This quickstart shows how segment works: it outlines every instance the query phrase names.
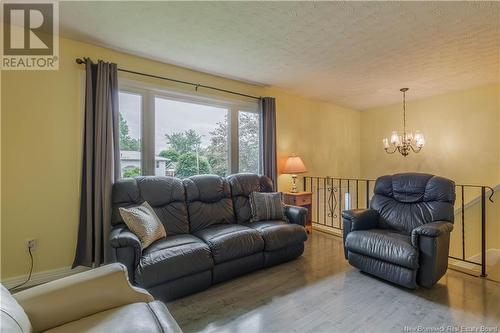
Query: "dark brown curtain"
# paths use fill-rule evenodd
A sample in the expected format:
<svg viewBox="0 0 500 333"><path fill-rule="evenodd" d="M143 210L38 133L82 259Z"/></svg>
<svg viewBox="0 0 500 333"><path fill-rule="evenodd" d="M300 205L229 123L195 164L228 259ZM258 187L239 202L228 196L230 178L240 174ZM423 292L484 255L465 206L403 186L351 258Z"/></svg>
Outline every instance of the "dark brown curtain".
<svg viewBox="0 0 500 333"><path fill-rule="evenodd" d="M261 99L262 123L263 156L263 174L271 178L275 191L277 188L277 157L276 134L276 105L275 98L269 97L265 97Z"/></svg>
<svg viewBox="0 0 500 333"><path fill-rule="evenodd" d="M86 266L98 266L108 261L109 255L108 241L109 237L111 213L111 195L112 185L119 174L119 139L118 126L119 118L117 68L116 64L99 61L96 65L86 58L85 115L84 119L83 156L81 174L80 207L79 225L77 247L73 267L81 265Z"/></svg>

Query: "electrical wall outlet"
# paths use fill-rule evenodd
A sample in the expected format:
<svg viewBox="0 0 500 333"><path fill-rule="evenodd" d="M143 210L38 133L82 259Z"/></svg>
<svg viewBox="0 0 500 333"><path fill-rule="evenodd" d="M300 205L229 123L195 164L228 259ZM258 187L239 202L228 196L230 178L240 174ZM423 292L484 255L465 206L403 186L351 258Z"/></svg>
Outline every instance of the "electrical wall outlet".
<svg viewBox="0 0 500 333"><path fill-rule="evenodd" d="M37 242L36 244L36 239L32 238L34 239L28 239L26 244L28 249L32 249L30 250L33 251L36 249Z"/></svg>

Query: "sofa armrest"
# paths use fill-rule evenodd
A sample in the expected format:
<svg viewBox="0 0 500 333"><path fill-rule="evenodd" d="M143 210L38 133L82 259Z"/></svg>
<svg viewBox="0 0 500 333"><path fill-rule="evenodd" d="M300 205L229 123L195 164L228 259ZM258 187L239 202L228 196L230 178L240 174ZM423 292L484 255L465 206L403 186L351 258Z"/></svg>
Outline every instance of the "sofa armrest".
<svg viewBox="0 0 500 333"><path fill-rule="evenodd" d="M127 273L125 266L116 263L104 266L40 285L14 294L14 296L26 312L31 322L34 332L39 332L110 309L137 302L150 302L155 299L145 290L131 286L128 280Z"/></svg>
<svg viewBox="0 0 500 333"><path fill-rule="evenodd" d="M342 233L343 231L344 255L347 260L348 258L347 251L345 247L345 241L347 236L351 231L358 230L363 230L372 229L377 227L379 218L379 212L373 209L354 209L352 210L345 210L342 212L343 224Z"/></svg>
<svg viewBox="0 0 500 333"><path fill-rule="evenodd" d="M419 237L424 236L433 238L438 237L444 234L450 233L453 229L453 223L446 221L436 221L438 222L433 222L422 225L412 230L411 235L411 239L413 246L418 247L419 243Z"/></svg>
<svg viewBox="0 0 500 333"><path fill-rule="evenodd" d="M419 250L419 268L417 272L417 282L421 287L431 288L446 272L448 265L448 261L450 237L450 233L453 228L453 224L446 221L439 221L426 224L413 229L411 235L411 243Z"/></svg>
<svg viewBox="0 0 500 333"><path fill-rule="evenodd" d="M142 255L142 250L139 238L124 225L118 225L111 230L110 235L110 244L112 251L113 261L119 262L125 265L128 271L130 281L134 284L134 273Z"/></svg>
<svg viewBox="0 0 500 333"><path fill-rule="evenodd" d="M306 208L302 207L295 206L289 205L285 205L285 214L289 221L293 224L297 224L303 226L305 226L306 222L306 219L308 211Z"/></svg>

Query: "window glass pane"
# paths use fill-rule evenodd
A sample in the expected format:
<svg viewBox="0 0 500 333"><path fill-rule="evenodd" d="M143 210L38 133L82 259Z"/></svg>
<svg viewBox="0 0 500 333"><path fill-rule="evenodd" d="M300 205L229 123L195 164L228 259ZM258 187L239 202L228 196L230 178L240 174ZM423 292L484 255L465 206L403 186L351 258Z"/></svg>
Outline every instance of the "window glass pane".
<svg viewBox="0 0 500 333"><path fill-rule="evenodd" d="M223 108L178 101L155 97L155 158L158 163L154 175L165 175L183 178L198 174L217 174L223 176L229 174L228 159L228 124L227 120L228 110Z"/></svg>
<svg viewBox="0 0 500 333"><path fill-rule="evenodd" d="M123 92L119 92L119 136L121 177L125 178L138 176L142 174L141 161L141 119L142 97L141 95Z"/></svg>
<svg viewBox="0 0 500 333"><path fill-rule="evenodd" d="M257 113L240 111L238 116L239 150L239 172L259 173L260 157L259 140L260 142L259 127L259 114Z"/></svg>

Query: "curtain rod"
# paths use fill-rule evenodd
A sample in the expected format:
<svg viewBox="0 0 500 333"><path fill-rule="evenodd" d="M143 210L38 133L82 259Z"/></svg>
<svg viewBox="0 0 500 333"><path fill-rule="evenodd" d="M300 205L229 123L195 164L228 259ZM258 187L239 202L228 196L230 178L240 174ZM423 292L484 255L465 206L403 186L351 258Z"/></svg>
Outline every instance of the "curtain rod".
<svg viewBox="0 0 500 333"><path fill-rule="evenodd" d="M117 68L118 71L124 72L132 74L144 76L169 81L184 84L194 86L196 91L200 88L203 88L222 92L235 95L246 97L259 100L263 97L259 97L241 93L224 89L206 85L175 79L156 75L145 73L130 70L121 68ZM80 58L76 58L75 60L77 64L84 64L86 60Z"/></svg>

